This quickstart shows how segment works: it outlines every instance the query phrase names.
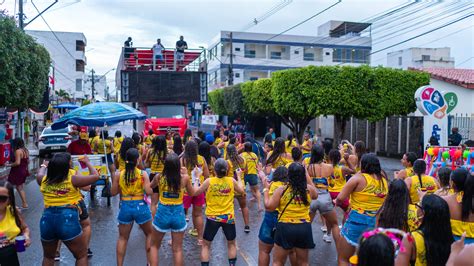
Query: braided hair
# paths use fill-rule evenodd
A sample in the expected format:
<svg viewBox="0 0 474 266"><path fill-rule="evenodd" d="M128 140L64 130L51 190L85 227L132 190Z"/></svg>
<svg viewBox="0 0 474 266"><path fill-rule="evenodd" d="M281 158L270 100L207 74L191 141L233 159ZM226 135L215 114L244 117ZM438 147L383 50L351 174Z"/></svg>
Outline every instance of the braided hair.
<svg viewBox="0 0 474 266"><path fill-rule="evenodd" d="M135 148L130 148L126 153L125 175L124 180L125 178L125 183L126 185L130 185L135 178L135 169L137 165L137 162L139 158L139 153L137 149Z"/></svg>

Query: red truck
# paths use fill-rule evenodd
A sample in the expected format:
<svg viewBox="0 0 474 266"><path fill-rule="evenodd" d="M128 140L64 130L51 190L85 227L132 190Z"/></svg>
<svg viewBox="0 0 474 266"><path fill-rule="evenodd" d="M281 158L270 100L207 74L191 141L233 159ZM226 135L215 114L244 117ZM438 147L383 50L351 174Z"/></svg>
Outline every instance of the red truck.
<svg viewBox="0 0 474 266"><path fill-rule="evenodd" d="M147 136L150 129L152 129L156 135L165 135L168 130L170 130L174 132L178 132L182 137L185 131L188 127L187 113L187 109L185 105L181 105L177 104L176 105L168 104L158 104L154 105L152 104L150 105L145 105L139 106L139 110L146 114L148 117L143 123L143 127L142 131L144 136Z"/></svg>

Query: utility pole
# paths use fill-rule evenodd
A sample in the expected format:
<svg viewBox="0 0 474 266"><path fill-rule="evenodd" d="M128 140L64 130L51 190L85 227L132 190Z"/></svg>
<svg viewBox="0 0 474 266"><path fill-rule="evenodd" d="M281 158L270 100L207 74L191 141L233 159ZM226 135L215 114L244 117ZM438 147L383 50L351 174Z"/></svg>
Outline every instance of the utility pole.
<svg viewBox="0 0 474 266"><path fill-rule="evenodd" d="M91 99L94 100L95 98L95 78L94 76L95 72L93 68L91 71L91 95L92 93Z"/></svg>
<svg viewBox="0 0 474 266"><path fill-rule="evenodd" d="M18 2L19 2L19 27L23 32L24 28L24 19L23 4L23 0L19 0Z"/></svg>
<svg viewBox="0 0 474 266"><path fill-rule="evenodd" d="M230 57L228 73L228 85L231 86L233 85L233 46L232 33L231 31L229 35L230 43Z"/></svg>

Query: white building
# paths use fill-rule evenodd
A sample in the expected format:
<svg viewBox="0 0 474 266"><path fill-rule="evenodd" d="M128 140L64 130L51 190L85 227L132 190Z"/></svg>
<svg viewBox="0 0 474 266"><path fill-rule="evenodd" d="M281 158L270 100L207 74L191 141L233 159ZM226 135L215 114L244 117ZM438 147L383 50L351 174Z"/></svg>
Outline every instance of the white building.
<svg viewBox="0 0 474 266"><path fill-rule="evenodd" d="M87 41L83 33L77 32L54 32L46 31L26 30L25 32L34 38L39 43L45 47L49 53L52 61L52 66L54 69L54 76L55 90L63 89L68 92L71 97L72 98L77 101L84 98L83 83L84 85L85 69L86 63L85 48L87 44ZM53 77L53 72L49 74Z"/></svg>
<svg viewBox="0 0 474 266"><path fill-rule="evenodd" d="M100 75L94 74L94 78L95 82L94 81L95 98L107 99L107 85L106 76L104 75ZM88 74L85 79L84 82L84 94L87 98L91 98L92 94L92 75Z"/></svg>
<svg viewBox="0 0 474 266"><path fill-rule="evenodd" d="M361 37L361 32L366 30L370 27L370 23L361 23L337 21L330 21L318 27L318 36L280 35L261 33L239 32L232 32L232 52L230 49L230 31L221 31L208 48L208 76L209 91L218 88L227 86L231 53L233 61L233 80L234 84L261 78L268 78L273 71L312 65L358 65L370 63L371 37Z"/></svg>
<svg viewBox="0 0 474 266"><path fill-rule="evenodd" d="M454 68L455 64L454 58L450 56L450 47L444 47L442 48L410 48L394 52L388 53L387 56L387 66L393 68L408 69L409 67L420 68Z"/></svg>

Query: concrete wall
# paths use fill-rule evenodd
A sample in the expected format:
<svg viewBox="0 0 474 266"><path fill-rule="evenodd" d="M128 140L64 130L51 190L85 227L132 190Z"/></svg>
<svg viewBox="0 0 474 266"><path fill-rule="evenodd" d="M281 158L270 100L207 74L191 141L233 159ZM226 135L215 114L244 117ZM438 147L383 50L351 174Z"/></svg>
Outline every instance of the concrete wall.
<svg viewBox="0 0 474 266"><path fill-rule="evenodd" d="M450 57L450 47L444 47L442 48L411 48L393 52L387 54L387 66L389 67L405 69L409 67L426 68L430 67L445 68L454 68L455 63L454 58ZM429 55L431 60L422 60L424 55ZM402 59L402 63L400 66L399 61L400 56Z"/></svg>

